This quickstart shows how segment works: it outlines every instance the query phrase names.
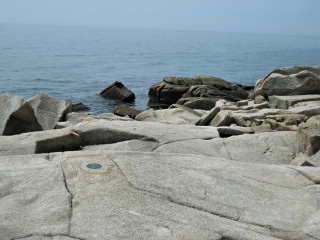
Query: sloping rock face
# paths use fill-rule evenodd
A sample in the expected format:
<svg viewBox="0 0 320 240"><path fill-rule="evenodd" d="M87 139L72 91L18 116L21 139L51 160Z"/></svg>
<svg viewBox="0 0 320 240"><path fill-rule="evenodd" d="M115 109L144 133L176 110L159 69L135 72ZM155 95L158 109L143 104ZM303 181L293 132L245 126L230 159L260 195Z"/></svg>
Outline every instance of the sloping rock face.
<svg viewBox="0 0 320 240"><path fill-rule="evenodd" d="M26 132L39 131L43 130L37 119L34 111L30 104L26 100L21 97L7 94L2 94L0 97L0 135L12 135Z"/></svg>
<svg viewBox="0 0 320 240"><path fill-rule="evenodd" d="M123 102L133 102L135 99L135 94L123 85L123 83L117 81L113 83L108 87L102 91L101 91L99 95L105 98L107 98L119 100Z"/></svg>
<svg viewBox="0 0 320 240"><path fill-rule="evenodd" d="M162 82L157 83L152 86L149 91L149 107L167 107L172 104L176 103L181 97L187 98L194 97L198 99L199 97L214 98L222 98L234 101L236 101L247 98L248 95L244 89L237 85L233 84L221 79L209 76L196 76L192 78L172 77L168 77L164 78Z"/></svg>
<svg viewBox="0 0 320 240"><path fill-rule="evenodd" d="M67 100L60 100L49 96L45 94L39 94L37 95L32 97L27 100L34 110L39 123L42 126L43 130L47 130L55 128L57 122L64 121L68 113L72 112L72 105L71 101Z"/></svg>
<svg viewBox="0 0 320 240"><path fill-rule="evenodd" d="M257 81L253 94L249 97L253 99L257 96L261 95L266 97L274 95L293 95L316 94L320 94L320 66L297 66L293 67L289 67L276 69L270 73L265 77Z"/></svg>
<svg viewBox="0 0 320 240"><path fill-rule="evenodd" d="M301 239L308 240L320 239L320 228L319 186L312 179L320 174L319 168L265 165L241 163L220 158L192 155L121 152L99 152L84 151L20 156L0 157L0 206L2 210L0 217L1 239L6 240L13 239L60 240L81 239L85 240L130 239L209 239L217 240L232 239L251 240L255 239L270 240L282 239L293 240Z"/></svg>

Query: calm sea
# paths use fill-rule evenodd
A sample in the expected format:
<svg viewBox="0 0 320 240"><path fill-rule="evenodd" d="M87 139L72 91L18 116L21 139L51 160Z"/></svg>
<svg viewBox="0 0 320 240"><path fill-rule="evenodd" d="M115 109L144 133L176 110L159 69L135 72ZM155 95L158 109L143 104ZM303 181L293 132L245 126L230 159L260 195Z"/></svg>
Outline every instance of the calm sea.
<svg viewBox="0 0 320 240"><path fill-rule="evenodd" d="M136 102L130 106L140 110L147 109L148 89L155 83L161 81L166 76L178 76L191 77L195 75L212 75L234 83L254 85L257 80L276 68L295 65L320 65L320 37L307 37L249 34L185 31L133 29L117 29L97 27L28 26L20 25L0 25L0 93L8 93L28 98L41 92L60 99L71 99L74 103L81 102L90 107L92 113L111 112L114 105L119 103L101 98L97 94L114 81L121 81L136 94Z"/></svg>

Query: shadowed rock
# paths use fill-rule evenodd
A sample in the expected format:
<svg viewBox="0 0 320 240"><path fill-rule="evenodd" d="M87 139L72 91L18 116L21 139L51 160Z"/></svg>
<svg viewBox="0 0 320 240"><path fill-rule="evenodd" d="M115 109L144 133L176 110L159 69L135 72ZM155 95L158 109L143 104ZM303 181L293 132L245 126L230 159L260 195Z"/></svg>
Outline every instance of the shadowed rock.
<svg viewBox="0 0 320 240"><path fill-rule="evenodd" d="M99 95L105 98L107 98L119 100L123 102L133 102L135 99L135 94L132 92L127 88L120 82L117 81L113 83L108 87L102 91L101 91Z"/></svg>
<svg viewBox="0 0 320 240"><path fill-rule="evenodd" d="M35 131L41 131L42 128L37 119L34 111L30 104L23 98L18 96L15 96L7 94L2 94L0 97L0 135L11 135Z"/></svg>
<svg viewBox="0 0 320 240"><path fill-rule="evenodd" d="M32 97L27 100L34 110L39 123L40 123L43 129L43 130L47 130L54 129L57 123L57 122L65 120L68 113L72 112L72 102L69 100L60 100L49 96L45 94L39 94L37 95Z"/></svg>

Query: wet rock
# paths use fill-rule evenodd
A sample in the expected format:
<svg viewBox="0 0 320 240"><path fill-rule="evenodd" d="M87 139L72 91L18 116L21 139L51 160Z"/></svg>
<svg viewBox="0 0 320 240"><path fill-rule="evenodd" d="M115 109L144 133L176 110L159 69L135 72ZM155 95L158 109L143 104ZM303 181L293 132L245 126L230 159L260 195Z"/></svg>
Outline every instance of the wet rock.
<svg viewBox="0 0 320 240"><path fill-rule="evenodd" d="M253 94L249 97L252 99L259 95L266 97L274 95L293 95L316 94L320 94L320 66L296 66L294 67L290 67L275 69L265 77L257 81Z"/></svg>
<svg viewBox="0 0 320 240"><path fill-rule="evenodd" d="M7 94L2 94L0 97L0 135L11 135L35 131L41 131L42 127L39 123L37 119L34 111L31 105L24 98Z"/></svg>
<svg viewBox="0 0 320 240"><path fill-rule="evenodd" d="M72 102L69 100L59 100L57 99L44 94L39 94L37 95L32 97L27 100L34 110L36 116L38 121L44 130L54 129L57 123L57 122L65 120L68 113L72 112Z"/></svg>
<svg viewBox="0 0 320 240"><path fill-rule="evenodd" d="M90 109L90 108L82 103L75 103L77 104L72 104L72 112L78 112L89 111Z"/></svg>
<svg viewBox="0 0 320 240"><path fill-rule="evenodd" d="M116 115L124 117L124 116L128 116L133 119L140 113L142 112L140 111L129 107L118 105L113 108L113 113Z"/></svg>
<svg viewBox="0 0 320 240"><path fill-rule="evenodd" d="M124 102L133 102L135 99L135 94L132 92L127 88L120 82L117 81L117 82L112 83L111 85L102 91L101 91L99 95L105 98L115 99Z"/></svg>

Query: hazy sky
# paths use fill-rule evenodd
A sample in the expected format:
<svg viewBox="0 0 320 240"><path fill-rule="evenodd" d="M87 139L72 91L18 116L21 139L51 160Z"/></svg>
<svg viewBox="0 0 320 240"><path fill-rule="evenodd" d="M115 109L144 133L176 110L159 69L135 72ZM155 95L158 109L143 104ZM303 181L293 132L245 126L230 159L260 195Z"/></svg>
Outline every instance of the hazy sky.
<svg viewBox="0 0 320 240"><path fill-rule="evenodd" d="M157 28L164 29L201 30L233 32L270 33L279 34L302 35L320 36L320 19L319 15L320 5L320 0L0 0L0 23L52 24L57 25L88 25L114 27Z"/></svg>

